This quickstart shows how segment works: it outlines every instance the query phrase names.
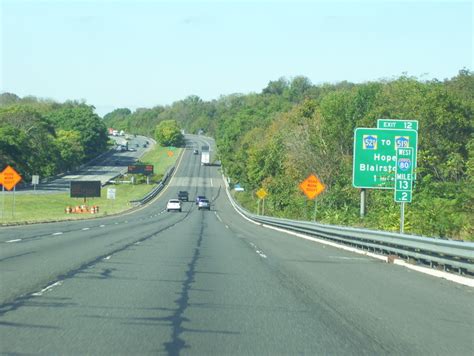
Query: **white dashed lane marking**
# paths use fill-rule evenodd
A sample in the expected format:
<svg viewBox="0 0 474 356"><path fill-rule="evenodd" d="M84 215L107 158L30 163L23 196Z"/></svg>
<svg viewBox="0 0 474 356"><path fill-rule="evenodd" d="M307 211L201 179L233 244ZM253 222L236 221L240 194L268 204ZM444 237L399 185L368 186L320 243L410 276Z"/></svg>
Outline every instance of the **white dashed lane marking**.
<svg viewBox="0 0 474 356"><path fill-rule="evenodd" d="M62 235L64 233L62 232L57 232L52 234L54 236Z"/></svg>
<svg viewBox="0 0 474 356"><path fill-rule="evenodd" d="M82 231L86 231L91 229L87 227L85 228L83 228Z"/></svg>
<svg viewBox="0 0 474 356"><path fill-rule="evenodd" d="M22 239L12 239L14 240L9 240L5 242L7 243L12 243L22 241Z"/></svg>

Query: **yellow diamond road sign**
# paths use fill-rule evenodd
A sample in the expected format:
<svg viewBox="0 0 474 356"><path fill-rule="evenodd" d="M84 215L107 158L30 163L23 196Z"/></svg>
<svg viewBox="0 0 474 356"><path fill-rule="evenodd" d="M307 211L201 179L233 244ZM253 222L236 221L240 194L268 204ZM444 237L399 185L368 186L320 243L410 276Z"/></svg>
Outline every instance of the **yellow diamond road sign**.
<svg viewBox="0 0 474 356"><path fill-rule="evenodd" d="M310 200L315 199L318 195L324 191L325 187L325 185L313 174L309 175L304 181L300 183L299 187Z"/></svg>
<svg viewBox="0 0 474 356"><path fill-rule="evenodd" d="M10 166L7 166L1 173L0 182L4 187L4 188L8 190L12 190L16 185L17 183L21 181L22 177Z"/></svg>
<svg viewBox="0 0 474 356"><path fill-rule="evenodd" d="M259 189L256 193L256 195L257 195L259 199L263 199L268 195L267 191L263 188Z"/></svg>

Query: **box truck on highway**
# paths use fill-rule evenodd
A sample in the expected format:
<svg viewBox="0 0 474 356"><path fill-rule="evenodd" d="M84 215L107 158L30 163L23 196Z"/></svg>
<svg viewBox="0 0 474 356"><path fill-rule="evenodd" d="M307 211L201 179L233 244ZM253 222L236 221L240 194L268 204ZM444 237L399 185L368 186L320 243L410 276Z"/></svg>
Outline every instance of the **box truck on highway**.
<svg viewBox="0 0 474 356"><path fill-rule="evenodd" d="M210 162L210 152L208 151L202 151L201 154L201 165L208 165Z"/></svg>

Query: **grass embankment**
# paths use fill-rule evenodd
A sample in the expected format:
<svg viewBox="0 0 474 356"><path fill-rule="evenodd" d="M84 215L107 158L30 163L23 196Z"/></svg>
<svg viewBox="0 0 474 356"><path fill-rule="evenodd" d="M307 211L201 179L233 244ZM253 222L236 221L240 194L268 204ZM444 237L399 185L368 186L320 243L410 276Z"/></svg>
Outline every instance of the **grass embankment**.
<svg viewBox="0 0 474 356"><path fill-rule="evenodd" d="M33 193L29 194L13 194L13 192L8 192L0 193L0 224L25 223L92 218L100 216L105 216L122 212L131 208L130 201L142 198L154 187L154 184L147 185L145 177L141 176L136 179L138 183L133 185L129 184L118 184L108 185L102 188L100 198L88 198L86 204L88 207L99 206L99 212L95 214L90 213L80 213L66 214L65 210L67 206L74 207L84 204L83 199L69 197L69 192L50 194ZM140 162L144 164L153 164L155 174L150 181L154 183L158 182L167 169L175 164L182 149L171 148L173 154L170 158L168 154L169 148L155 145L153 149L140 158ZM107 188L116 188L116 200L107 199ZM124 180L130 180L129 176Z"/></svg>

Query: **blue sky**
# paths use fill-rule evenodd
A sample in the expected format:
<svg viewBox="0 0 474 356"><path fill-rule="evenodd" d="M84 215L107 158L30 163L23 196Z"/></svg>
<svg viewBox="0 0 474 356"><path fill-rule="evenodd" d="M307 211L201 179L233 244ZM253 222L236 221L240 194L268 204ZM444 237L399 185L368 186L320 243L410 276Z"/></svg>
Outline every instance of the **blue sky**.
<svg viewBox="0 0 474 356"><path fill-rule="evenodd" d="M473 70L473 2L433 1L364 2L304 1L300 2L270 1L100 1L43 1L1 0L0 90L23 96L30 95L62 101L69 99L84 99L102 115L118 107L136 108L170 104L189 95L197 95L206 100L233 93L260 92L270 81L283 77L306 76L315 84L346 80L356 82L394 78L405 73L425 79L453 77L463 67Z"/></svg>

